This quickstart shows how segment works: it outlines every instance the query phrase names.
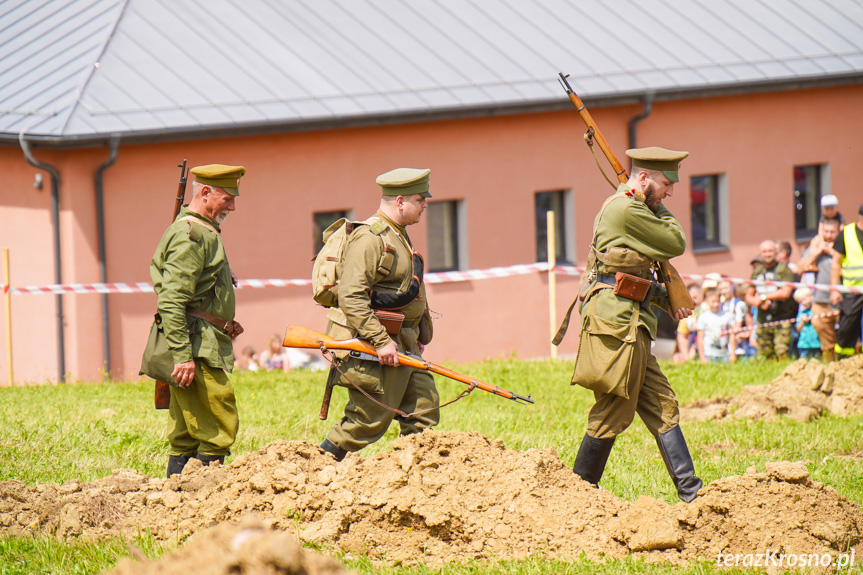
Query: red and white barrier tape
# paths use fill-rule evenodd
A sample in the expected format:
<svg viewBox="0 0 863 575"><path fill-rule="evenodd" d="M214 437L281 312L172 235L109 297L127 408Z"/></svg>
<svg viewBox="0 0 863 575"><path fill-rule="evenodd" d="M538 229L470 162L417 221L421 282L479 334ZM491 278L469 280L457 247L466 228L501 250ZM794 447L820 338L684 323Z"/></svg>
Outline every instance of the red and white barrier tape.
<svg viewBox="0 0 863 575"><path fill-rule="evenodd" d="M54 284L43 286L29 286L18 288L0 284L4 293L15 295L35 294L138 293L153 293L153 286L148 282L131 283ZM423 279L428 284L448 283L516 276L548 271L548 264L544 262L482 269L427 273ZM756 286L777 286L807 287L814 290L830 289L844 293L863 294L863 288L821 284L804 284L799 282L763 281L730 277L720 278L735 284L744 284ZM255 288L301 286L312 286L312 279L252 279L239 281L238 288ZM579 276L584 273L585 268L568 265L554 266L554 274L566 276ZM700 282L708 278L700 274L680 274L685 279Z"/></svg>
<svg viewBox="0 0 863 575"><path fill-rule="evenodd" d="M796 317L783 320L779 320L757 324L750 326L741 326L741 327L728 330L721 330L721 334L724 335L731 333L737 333L742 331L755 330L763 327L767 327L786 324L787 323L795 323L799 320ZM832 310L832 311L809 315L806 319L811 322L812 319L834 316L839 315L839 310Z"/></svg>
<svg viewBox="0 0 863 575"><path fill-rule="evenodd" d="M721 276L720 281L728 281L734 284L743 284L755 286L771 286L782 287L786 286L797 287L806 287L814 291L821 290L834 290L843 293L863 294L863 288L840 285L822 284L808 284L800 282L773 281ZM585 268L573 266L555 266L555 273L559 275L579 276L584 273ZM681 274L681 278L700 283L707 279L715 279L701 274Z"/></svg>

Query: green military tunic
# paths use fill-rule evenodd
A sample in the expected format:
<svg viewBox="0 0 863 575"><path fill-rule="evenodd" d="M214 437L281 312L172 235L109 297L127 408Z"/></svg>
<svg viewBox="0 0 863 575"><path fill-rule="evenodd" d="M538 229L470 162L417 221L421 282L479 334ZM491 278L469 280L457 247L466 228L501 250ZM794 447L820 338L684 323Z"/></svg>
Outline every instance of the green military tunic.
<svg viewBox="0 0 863 575"><path fill-rule="evenodd" d="M327 334L336 339L359 338L370 342L377 350L386 346L392 339L375 315L371 306L370 292L401 292L407 288L413 275L413 248L405 229L379 212L353 230L344 249L343 266L339 280L338 306L329 309ZM377 362L348 357L348 352L337 352L339 367L347 376L379 402L407 413L428 409L432 410L409 418L401 417L369 400L336 371L332 369L330 376L334 382L349 388L349 400L343 419L326 435L329 441L347 451L357 451L381 438L385 433L393 419L397 417L402 435L419 432L439 423L439 397L431 373L402 366L384 366ZM419 296L400 311L406 316L401 330L395 339L401 353L419 354L420 323L428 313L424 285L420 284Z"/></svg>
<svg viewBox="0 0 863 575"><path fill-rule="evenodd" d="M593 390L597 401L589 413L588 434L598 438L613 438L627 428L637 411L653 434L663 433L677 425L679 414L677 399L651 351L650 343L656 337L657 317L651 307L620 296L594 282L581 306L582 330L573 382ZM594 224L594 243L597 273L612 275L619 271L649 279L651 263L682 255L687 244L682 228L668 209L661 204L655 214L643 201L631 196L631 188L621 184L617 193L606 201ZM667 308L668 302L664 287L658 287L651 300L652 304Z"/></svg>
<svg viewBox="0 0 863 575"><path fill-rule="evenodd" d="M157 309L175 364L183 363L194 359L196 364L195 379L191 386L184 388L171 386L170 411L172 422L169 432L171 455L193 455L197 452L209 455L226 455L235 439L238 426L237 410L232 386L227 376L233 366L233 348L229 334L203 320L187 317L185 310L190 306L231 322L235 317L235 297L230 268L217 223L184 207L163 235L151 261L150 274L158 298Z"/></svg>

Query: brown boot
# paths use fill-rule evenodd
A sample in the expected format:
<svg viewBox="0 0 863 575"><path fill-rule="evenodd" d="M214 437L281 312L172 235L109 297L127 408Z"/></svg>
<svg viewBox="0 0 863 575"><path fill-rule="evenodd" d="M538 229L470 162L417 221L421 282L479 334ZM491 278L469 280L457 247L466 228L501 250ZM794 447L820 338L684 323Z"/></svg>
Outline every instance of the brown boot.
<svg viewBox="0 0 863 575"><path fill-rule="evenodd" d="M825 362L829 363L835 361L835 352L832 348L828 350L822 350L822 360Z"/></svg>

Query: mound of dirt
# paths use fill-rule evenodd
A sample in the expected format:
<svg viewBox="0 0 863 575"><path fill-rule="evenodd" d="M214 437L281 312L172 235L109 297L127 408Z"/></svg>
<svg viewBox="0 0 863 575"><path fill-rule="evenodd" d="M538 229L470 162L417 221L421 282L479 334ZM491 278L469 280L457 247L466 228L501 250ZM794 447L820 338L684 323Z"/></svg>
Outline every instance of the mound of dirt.
<svg viewBox="0 0 863 575"><path fill-rule="evenodd" d="M783 547L787 552L844 551L863 539L863 513L832 489L810 480L805 464L774 463L763 473L752 472L710 483L692 505L672 505L647 497L628 503L579 479L553 450L512 451L478 433L445 433L430 431L394 441L392 450L364 459L354 453L339 464L317 447L299 442L278 441L236 459L228 466L203 468L195 459L180 476L160 480L124 470L92 483L30 486L15 481L0 483L0 535L20 534L38 529L65 538L93 539L120 535L133 536L146 527L158 539L175 542L218 523L235 523L252 511L274 528L311 543L402 563L423 562L433 566L452 561L489 558L520 559L532 554L561 559L615 557L633 554L675 563L699 557L715 559L717 553L752 553L754 543Z"/></svg>
<svg viewBox="0 0 863 575"><path fill-rule="evenodd" d="M143 558L121 560L108 575L188 575L192 573L205 573L209 575L268 575L272 574L293 575L351 575L337 561L306 550L301 549L296 537L284 532L274 530L264 522L253 516L247 516L238 525L224 524L206 529L191 536L181 549L154 561Z"/></svg>
<svg viewBox="0 0 863 575"><path fill-rule="evenodd" d="M824 364L817 360L800 360L788 366L781 375L768 384L757 386L745 386L739 396L695 402L681 407L681 420L686 421L702 421L728 418L771 419L783 415L799 421L808 421L820 417L825 410L840 416L844 416L863 413L863 355L840 361Z"/></svg>

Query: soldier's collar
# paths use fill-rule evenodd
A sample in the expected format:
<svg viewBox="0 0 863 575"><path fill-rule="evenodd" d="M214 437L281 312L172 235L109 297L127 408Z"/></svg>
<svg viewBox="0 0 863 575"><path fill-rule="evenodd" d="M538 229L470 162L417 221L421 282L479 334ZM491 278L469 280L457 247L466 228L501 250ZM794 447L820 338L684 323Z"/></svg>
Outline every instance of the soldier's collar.
<svg viewBox="0 0 863 575"><path fill-rule="evenodd" d="M211 226L215 228L217 232L221 232L219 224L203 215L189 209L187 205L184 205L182 208L178 217L191 216L195 217L202 220L207 223Z"/></svg>
<svg viewBox="0 0 863 575"><path fill-rule="evenodd" d="M387 222L387 224L394 228L397 231L402 234L406 234L406 228L403 226L398 224L384 214L380 210L374 215L381 218Z"/></svg>

